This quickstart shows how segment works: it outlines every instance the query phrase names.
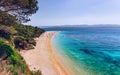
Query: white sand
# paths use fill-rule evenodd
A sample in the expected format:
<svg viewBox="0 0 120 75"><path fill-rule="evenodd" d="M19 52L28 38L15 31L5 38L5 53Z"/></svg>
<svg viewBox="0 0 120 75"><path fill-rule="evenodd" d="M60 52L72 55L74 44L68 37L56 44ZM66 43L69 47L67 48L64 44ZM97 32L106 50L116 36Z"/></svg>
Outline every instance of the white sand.
<svg viewBox="0 0 120 75"><path fill-rule="evenodd" d="M55 32L46 32L42 34L37 40L37 44L35 48L36 49L25 51L21 51L21 54L25 60L28 65L30 69L30 70L34 71L39 70L41 71L43 75L71 75L68 71L66 67L64 67L64 63L63 65L60 60L58 58L54 52L54 50L52 48L51 42L51 38L57 33Z"/></svg>

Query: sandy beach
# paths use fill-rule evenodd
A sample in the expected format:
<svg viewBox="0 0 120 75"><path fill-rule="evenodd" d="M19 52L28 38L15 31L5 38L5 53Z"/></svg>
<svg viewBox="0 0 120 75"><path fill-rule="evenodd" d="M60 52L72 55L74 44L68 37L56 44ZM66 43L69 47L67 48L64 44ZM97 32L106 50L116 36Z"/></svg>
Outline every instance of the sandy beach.
<svg viewBox="0 0 120 75"><path fill-rule="evenodd" d="M52 37L58 32L51 31L50 32L46 32L42 34L39 38L36 39L37 43L36 47L35 48L35 49L30 50L26 51L22 51L20 52L23 57L28 65L30 69L30 70L34 71L39 70L41 71L43 75L71 75L67 68L65 67L63 63L61 63L61 62L55 53L52 47L51 41Z"/></svg>

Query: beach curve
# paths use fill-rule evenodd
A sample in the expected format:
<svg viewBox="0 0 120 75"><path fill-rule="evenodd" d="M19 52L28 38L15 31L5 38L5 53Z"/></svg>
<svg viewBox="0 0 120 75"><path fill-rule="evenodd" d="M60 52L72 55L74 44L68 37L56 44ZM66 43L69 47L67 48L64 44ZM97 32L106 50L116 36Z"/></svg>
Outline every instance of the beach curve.
<svg viewBox="0 0 120 75"><path fill-rule="evenodd" d="M52 42L51 44L52 37L58 32L54 31L51 31L43 33L40 37L36 39L37 43L35 49L30 50L26 51L22 51L20 52L24 59L28 65L30 69L30 70L35 71L39 70L41 71L43 75L71 75L71 74L68 70L60 60L57 56L52 47Z"/></svg>

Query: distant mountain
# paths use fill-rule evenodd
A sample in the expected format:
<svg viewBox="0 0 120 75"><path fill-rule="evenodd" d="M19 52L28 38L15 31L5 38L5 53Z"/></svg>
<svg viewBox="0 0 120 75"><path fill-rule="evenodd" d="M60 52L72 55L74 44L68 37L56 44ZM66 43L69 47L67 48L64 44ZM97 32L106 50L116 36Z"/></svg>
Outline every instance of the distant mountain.
<svg viewBox="0 0 120 75"><path fill-rule="evenodd" d="M116 24L102 24L90 25L84 24L82 25L60 25L56 26L58 25L54 26L56 25L52 26L41 26L42 28L53 27L120 27L120 25Z"/></svg>
<svg viewBox="0 0 120 75"><path fill-rule="evenodd" d="M55 30L57 31L62 30L77 30L85 28L92 28L90 29L95 28L120 28L120 25L114 24L98 24L96 25L68 25L54 26L41 26L41 28L42 28L49 31L54 31L52 30L56 31Z"/></svg>

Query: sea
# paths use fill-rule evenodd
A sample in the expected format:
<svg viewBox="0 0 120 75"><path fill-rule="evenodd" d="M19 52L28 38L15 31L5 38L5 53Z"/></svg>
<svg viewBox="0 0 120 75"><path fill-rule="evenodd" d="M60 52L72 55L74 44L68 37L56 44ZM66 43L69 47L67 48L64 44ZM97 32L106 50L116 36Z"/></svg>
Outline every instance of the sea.
<svg viewBox="0 0 120 75"><path fill-rule="evenodd" d="M98 27L94 26L90 27L85 27L75 26L77 27L71 26L73 27L50 27L44 28L45 30L50 31L58 31L54 37L52 39L52 45L55 51L60 59L65 65L71 73L73 75L120 75L120 27L116 27L112 26L111 27L107 26Z"/></svg>

